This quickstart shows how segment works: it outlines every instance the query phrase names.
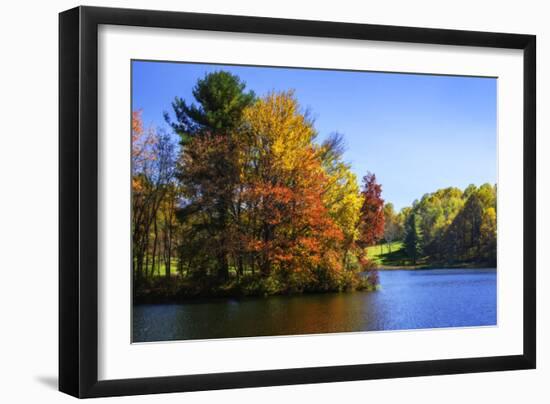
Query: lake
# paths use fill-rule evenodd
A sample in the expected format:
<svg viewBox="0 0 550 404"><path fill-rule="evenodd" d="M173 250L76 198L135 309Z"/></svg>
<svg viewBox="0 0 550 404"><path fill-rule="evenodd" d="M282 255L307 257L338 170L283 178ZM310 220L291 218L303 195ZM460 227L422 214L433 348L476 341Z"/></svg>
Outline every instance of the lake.
<svg viewBox="0 0 550 404"><path fill-rule="evenodd" d="M176 304L152 304L136 305L133 310L133 342L221 338L257 336L286 335L359 331L392 330L496 325L497 319L496 269L430 269L426 270L388 270L379 272L381 289L374 292L359 292L235 299L221 298Z"/></svg>

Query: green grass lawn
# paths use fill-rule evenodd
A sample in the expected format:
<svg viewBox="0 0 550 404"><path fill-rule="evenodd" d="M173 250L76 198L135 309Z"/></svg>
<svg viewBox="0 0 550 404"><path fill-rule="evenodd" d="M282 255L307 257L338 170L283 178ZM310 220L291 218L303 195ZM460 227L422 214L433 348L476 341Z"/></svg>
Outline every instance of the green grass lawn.
<svg viewBox="0 0 550 404"><path fill-rule="evenodd" d="M166 267L164 263L164 261L160 261L160 266L158 260L155 265L155 269L153 275L155 277L164 277L166 273ZM178 263L178 259L176 258L172 258L171 261L171 275L174 276L177 274ZM230 274L235 275L236 273L236 268L230 266L229 270ZM151 262L149 261L148 273L152 272L151 271Z"/></svg>
<svg viewBox="0 0 550 404"><path fill-rule="evenodd" d="M165 276L166 272L166 267L163 260L159 263L157 260L155 267L154 276ZM171 261L171 273L173 277L176 274L177 270L178 261L176 258L172 258ZM150 264L151 266L151 261L149 261L149 266L148 271L151 271Z"/></svg>
<svg viewBox="0 0 550 404"><path fill-rule="evenodd" d="M434 264L429 262L429 257L422 257L418 259L415 266L406 253L404 243L401 241L391 242L375 246L367 247L367 255L368 259L374 262L379 268L384 269L401 268L405 267L414 268L425 268ZM165 276L165 266L162 260L159 266L157 261L157 264L153 276ZM177 274L178 259L172 258L171 271L172 277ZM236 269L232 266L229 271L231 275L236 275ZM461 262L460 267L469 266ZM150 266L148 271L151 271ZM440 265L445 266L445 264Z"/></svg>
<svg viewBox="0 0 550 404"><path fill-rule="evenodd" d="M367 257L381 267L397 267L414 266L406 253L403 242L398 241L396 242L367 247ZM421 259L416 265L422 265Z"/></svg>
<svg viewBox="0 0 550 404"><path fill-rule="evenodd" d="M398 241L396 242L373 246L367 248L367 257L381 267L396 267L411 266L413 265L406 254L403 243L404 242ZM155 269L154 276L165 276L166 269L165 268L164 261L160 261L160 266L157 260L157 264ZM171 265L171 272L173 276L177 273L177 268L178 260L173 257ZM230 272L234 272L234 268L230 268ZM148 271L152 271L150 267Z"/></svg>

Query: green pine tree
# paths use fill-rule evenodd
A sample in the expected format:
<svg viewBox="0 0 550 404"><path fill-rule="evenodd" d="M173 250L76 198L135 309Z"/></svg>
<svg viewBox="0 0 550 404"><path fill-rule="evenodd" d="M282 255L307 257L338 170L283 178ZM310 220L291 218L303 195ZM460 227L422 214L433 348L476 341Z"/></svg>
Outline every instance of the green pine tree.
<svg viewBox="0 0 550 404"><path fill-rule="evenodd" d="M412 260L414 265L416 265L417 261L420 256L422 252L422 243L423 239L421 230L420 225L420 219L413 210L409 216L406 221L405 236L405 247L408 255Z"/></svg>

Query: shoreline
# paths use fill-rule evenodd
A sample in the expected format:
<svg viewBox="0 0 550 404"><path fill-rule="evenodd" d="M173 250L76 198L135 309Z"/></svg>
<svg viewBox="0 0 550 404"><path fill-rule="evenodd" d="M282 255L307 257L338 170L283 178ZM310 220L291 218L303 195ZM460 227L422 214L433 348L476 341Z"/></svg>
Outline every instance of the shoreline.
<svg viewBox="0 0 550 404"><path fill-rule="evenodd" d="M472 264L450 265L445 265L423 264L419 264L415 265L404 265L400 266L382 265L374 269L380 271L405 270L412 270L410 271L419 270L426 270L449 269L472 269L470 270L479 269L496 269L496 265L480 264Z"/></svg>
<svg viewBox="0 0 550 404"><path fill-rule="evenodd" d="M216 294L199 294L194 296L186 295L179 295L163 296L153 293L145 295L134 295L132 301L132 306L152 304L187 304L200 303L222 299L226 299L245 300L251 298L286 297L309 296L328 294L368 293L378 290L380 285L371 288L355 290L342 290L310 291L295 293L254 294L247 295L241 294L224 293ZM455 269L469 270L496 269L496 267L488 265L476 264L454 266L430 265L419 265L413 266L382 266L375 269L377 271L393 271L402 270L406 271L427 270Z"/></svg>

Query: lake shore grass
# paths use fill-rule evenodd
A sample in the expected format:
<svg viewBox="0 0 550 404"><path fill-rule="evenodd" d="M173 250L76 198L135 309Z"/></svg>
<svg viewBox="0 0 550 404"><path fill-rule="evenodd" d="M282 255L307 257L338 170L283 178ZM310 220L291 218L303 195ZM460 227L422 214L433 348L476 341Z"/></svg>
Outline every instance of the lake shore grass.
<svg viewBox="0 0 550 404"><path fill-rule="evenodd" d="M321 279L317 282L311 283L288 282L275 275L265 277L246 275L240 277L232 276L228 280L223 280L208 276L198 279L193 279L182 277L178 274L174 274L168 279L164 276L154 276L142 281L138 284L134 282L133 295L133 304L175 303L186 302L199 299L222 298L233 298L256 297L306 295L333 293L344 293L358 291L368 292L376 290L378 281L377 272L358 273L350 272L342 274L343 278L327 282Z"/></svg>
<svg viewBox="0 0 550 404"><path fill-rule="evenodd" d="M236 268L229 268L230 279L221 282L214 278L208 277L202 280L182 278L177 272L177 260L173 259L171 266L171 276L169 281L166 277L166 269L163 263L159 263L151 272L151 276L146 283L134 288L134 304L180 303L206 299L227 298L262 297L277 295L303 295L329 293L343 293L357 291L372 291L377 289L376 280L374 284L352 277L342 284L326 287L301 288L285 287L272 277L264 279L251 276L238 277ZM445 269L474 269L491 268L495 266L479 262L458 262L452 263L431 261L429 257L420 257L415 264L409 258L401 241L368 247L366 251L368 259L373 263L372 270L379 271L408 270L407 271Z"/></svg>
<svg viewBox="0 0 550 404"><path fill-rule="evenodd" d="M367 258L374 263L374 268L379 271L392 270L418 270L441 269L475 269L495 267L489 263L473 261L475 262L453 262L435 261L426 256L418 258L416 264L408 257L403 243L400 241L372 246L367 248Z"/></svg>
<svg viewBox="0 0 550 404"><path fill-rule="evenodd" d="M253 299L266 299L272 297L286 297L309 296L323 295L342 294L369 293L380 289L379 285L350 290L321 290L293 292L285 292L269 294L232 292L202 293L192 294L181 291L174 293L166 293L166 290L150 290L146 293L140 293L134 294L132 301L132 305L157 304L183 304L213 302L230 299L237 301Z"/></svg>

